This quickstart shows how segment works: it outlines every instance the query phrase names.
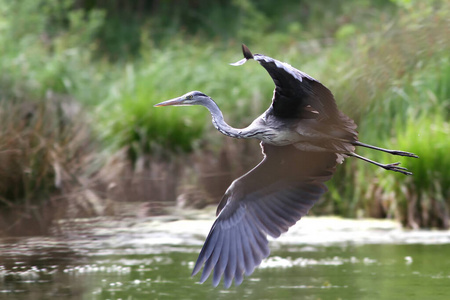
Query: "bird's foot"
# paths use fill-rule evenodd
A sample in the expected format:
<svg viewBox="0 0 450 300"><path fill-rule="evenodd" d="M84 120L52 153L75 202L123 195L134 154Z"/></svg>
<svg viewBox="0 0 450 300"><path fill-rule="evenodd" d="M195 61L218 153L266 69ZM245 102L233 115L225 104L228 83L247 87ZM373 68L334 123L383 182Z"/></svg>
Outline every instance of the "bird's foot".
<svg viewBox="0 0 450 300"><path fill-rule="evenodd" d="M418 156L413 153L397 150L391 150L391 152L390 153L394 155L409 157L418 158L420 157Z"/></svg>
<svg viewBox="0 0 450 300"><path fill-rule="evenodd" d="M398 162L396 163L381 165L381 167L387 170L388 170L401 173L405 175L412 175L413 173L408 171L407 169L403 167L399 167L400 163L401 162Z"/></svg>

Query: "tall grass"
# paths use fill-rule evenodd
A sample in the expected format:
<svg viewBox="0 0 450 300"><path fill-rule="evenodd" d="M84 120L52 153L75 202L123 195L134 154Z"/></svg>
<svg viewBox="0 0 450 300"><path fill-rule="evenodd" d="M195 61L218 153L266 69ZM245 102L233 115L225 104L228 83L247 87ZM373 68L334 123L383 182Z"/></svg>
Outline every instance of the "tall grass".
<svg viewBox="0 0 450 300"><path fill-rule="evenodd" d="M53 218L66 216L68 212L67 207L78 207L81 202L76 198L83 198L82 193L90 187L87 178L91 178L95 174L97 158L93 155L93 151L95 143L86 119L78 103L70 99L65 99L49 95L45 102L14 99L0 99L0 205L1 209L0 222L0 235L9 232L26 232L45 233ZM67 201L70 197L71 202Z"/></svg>
<svg viewBox="0 0 450 300"><path fill-rule="evenodd" d="M88 12L72 9L72 1L44 0L32 1L14 1L0 0L0 96L7 98L20 98L43 99L48 92L63 94L67 94L86 104L98 103L105 98L107 89L102 87L115 75L112 68L105 61L99 60L92 64L93 57L98 46L95 36L104 21L105 16L103 12L95 9Z"/></svg>
<svg viewBox="0 0 450 300"><path fill-rule="evenodd" d="M419 154L421 159L411 162L411 169L415 170L415 176L405 183L402 187L408 191L407 193L396 193L400 203L406 203L409 207L404 211L410 211L410 215L406 215L405 222L413 227L425 226L428 227L442 227L449 228L450 214L449 210L450 200L450 169L446 167L450 166L450 158L448 154L449 147L448 138L450 134L450 123L444 120L443 114L436 114L433 119L421 116L409 120L403 132L398 133L397 141L398 147L407 147ZM407 196L412 196L418 198L413 202L408 201Z"/></svg>
<svg viewBox="0 0 450 300"><path fill-rule="evenodd" d="M444 138L448 126L450 95L448 91L449 69L450 65L447 54L450 48L447 36L449 6L445 5L436 10L421 3L421 13L404 14L380 36L374 36L375 43L347 63L359 64L363 69L357 68L348 82L342 81L336 86L337 98L344 99L343 110L349 109L354 118L359 121L360 139L367 143L414 152L420 156L419 160L401 159L402 164L414 173L413 179L391 174L361 162L355 162L346 166L346 175L342 177L336 176L330 185L341 193L331 193L335 212L353 215L396 217L411 227L424 226L439 226L448 227L448 212L445 204L448 200L447 182L449 165L447 160L442 158L446 149L450 149L449 139ZM382 162L389 162L397 158L365 149L360 149L360 154ZM432 205L435 201L429 199L442 199ZM434 150L436 155L429 155Z"/></svg>
<svg viewBox="0 0 450 300"><path fill-rule="evenodd" d="M229 121L237 126L249 124L254 116L261 112L261 106L258 100L262 97L257 84L265 81L269 83L264 89L269 98L273 87L268 79L257 82L266 75L261 69L259 75L250 76L250 68L235 68L226 63L240 59L239 46L235 46L234 54L220 52L215 54L214 48L189 45L184 43L162 51L155 49L145 49L142 60L135 64L128 64L123 69L124 76L111 87L109 98L98 107L98 131L108 143L116 147L130 147L132 156L148 154L163 156L170 152L189 151L196 147L206 128L212 128L210 117L206 110L198 107L182 108L177 107L160 109L151 106L166 99L174 98L192 90L200 90L214 98L224 111L234 111L235 113L226 115ZM239 89L244 81L249 88Z"/></svg>
<svg viewBox="0 0 450 300"><path fill-rule="evenodd" d="M163 158L170 162L174 154L195 151L199 160L211 149L235 161L256 162L260 156L248 151L237 151L233 144L226 144L210 123L210 117L204 108L154 108L153 104L198 89L216 99L230 125L237 127L246 126L269 106L274 85L264 69L253 61L237 68L227 64L241 59L240 45L243 41L256 53L260 52L287 62L318 79L333 91L340 109L357 121L362 141L384 147L393 147L417 153L422 159L401 161L416 174L411 179L379 170L372 166L349 158L329 184L328 201L314 209L316 213L327 212L350 216L398 217L411 226L446 226L444 215L437 224L423 214L434 210L427 203L448 203L448 160L440 158L450 146L445 136L450 117L449 84L450 79L448 25L450 6L446 1L390 1L316 2L288 1L274 7L271 1L232 1L219 9L208 1L198 1L195 9L187 2L172 15L169 2L163 3L157 12L146 6L151 18L129 11L121 17L117 10L126 2L83 8L80 1L0 1L0 94L3 115L0 158L20 166L17 174L0 167L0 176L8 179L0 182L0 194L5 203L15 199L28 199L44 197L59 191L55 184L60 176L56 162L65 170L71 169L73 161L78 161L80 170L86 167L80 140L77 134L78 122L68 122L63 139L58 132L61 119L56 112L60 104L48 103L48 97L69 98L81 104L85 117L79 119L87 127L79 132L95 131L96 135L83 138L102 142L96 158L127 150L127 159L135 163L142 158L155 161ZM18 124L23 118L17 115L23 104L10 99L25 99L34 106L32 129ZM362 149L361 154L380 161L392 161L392 157ZM18 161L9 157L18 150L29 158ZM81 172L92 174L98 171L99 164ZM30 132L29 140L22 138ZM230 23L230 16L238 16ZM13 180L15 184L1 184ZM28 174L22 170L35 170Z"/></svg>

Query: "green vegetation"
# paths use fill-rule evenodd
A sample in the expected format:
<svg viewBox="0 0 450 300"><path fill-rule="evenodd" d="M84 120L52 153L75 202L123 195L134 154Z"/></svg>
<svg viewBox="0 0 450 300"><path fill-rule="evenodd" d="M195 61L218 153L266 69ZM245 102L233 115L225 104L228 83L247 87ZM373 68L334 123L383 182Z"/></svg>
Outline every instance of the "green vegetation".
<svg viewBox="0 0 450 300"><path fill-rule="evenodd" d="M241 160L246 167L260 160L254 154L258 146L241 151L214 132L208 113L202 108L176 108L156 109L151 105L193 90L201 90L217 101L229 123L237 127L247 125L269 105L273 87L270 77L255 63L236 68L226 64L241 59L240 44L244 41L254 52L261 52L287 62L319 79L334 92L340 109L357 121L362 141L384 147L391 147L413 152L420 156L420 160L406 159L401 162L416 174L406 178L351 159L338 168L325 201L314 209L314 213L333 213L346 216L371 216L397 218L410 226L431 226L448 227L450 199L449 123L450 115L450 62L448 56L450 45L448 37L450 6L446 1L304 1L286 1L274 7L273 1L163 1L117 1L33 0L15 1L0 0L0 161L14 162L10 153L18 153L21 161L13 166L0 164L0 198L3 203L31 203L58 193L65 194L88 186L73 178L92 179L116 153L126 150L127 155L119 157L133 168L144 158L146 168L151 169L153 163L163 160L169 163L181 155L187 160L192 151L200 161L211 148L215 156L234 157L225 171L237 176L244 167L234 165ZM361 148L360 153L373 159L389 162L397 158ZM183 183L209 190L198 179L178 178L176 185L183 191ZM23 107L32 108L31 119L25 127L20 112ZM76 107L78 114L68 116L63 106ZM191 171L186 172L200 178L204 175ZM61 167L69 175L61 177ZM59 186L73 187L62 191ZM187 163L186 169L195 167Z"/></svg>

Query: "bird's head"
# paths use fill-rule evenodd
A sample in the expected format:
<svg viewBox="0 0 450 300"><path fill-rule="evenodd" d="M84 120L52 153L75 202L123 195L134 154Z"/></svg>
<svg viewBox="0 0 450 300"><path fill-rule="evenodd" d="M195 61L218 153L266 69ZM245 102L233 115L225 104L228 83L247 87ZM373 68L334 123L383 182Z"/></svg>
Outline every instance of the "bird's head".
<svg viewBox="0 0 450 300"><path fill-rule="evenodd" d="M155 107L166 106L182 106L197 105L201 105L205 103L206 102L211 100L210 97L201 92L197 91L192 91L190 92L185 94L179 97L159 103L153 106Z"/></svg>

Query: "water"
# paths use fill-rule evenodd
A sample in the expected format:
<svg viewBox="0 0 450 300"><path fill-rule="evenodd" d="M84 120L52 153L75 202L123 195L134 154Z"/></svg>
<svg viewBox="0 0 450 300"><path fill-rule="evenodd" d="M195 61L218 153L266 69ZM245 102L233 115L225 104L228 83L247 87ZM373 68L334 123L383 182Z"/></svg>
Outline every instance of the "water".
<svg viewBox="0 0 450 300"><path fill-rule="evenodd" d="M191 299L415 299L450 299L450 231L404 231L395 223L383 221L357 221L332 218L305 218L278 240L270 242L272 253L252 275L246 278L241 286L225 289L221 286L213 288L209 279L205 284L197 284L198 276L191 279L190 274L202 243L212 221L208 212L205 217L196 215L196 220L176 220L152 218L143 219L125 218L120 219L108 218L86 219L60 223L53 237L16 238L0 240L0 299Z"/></svg>

